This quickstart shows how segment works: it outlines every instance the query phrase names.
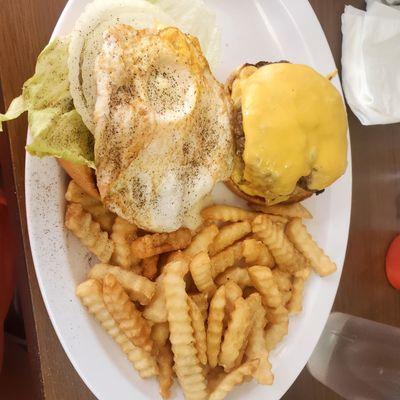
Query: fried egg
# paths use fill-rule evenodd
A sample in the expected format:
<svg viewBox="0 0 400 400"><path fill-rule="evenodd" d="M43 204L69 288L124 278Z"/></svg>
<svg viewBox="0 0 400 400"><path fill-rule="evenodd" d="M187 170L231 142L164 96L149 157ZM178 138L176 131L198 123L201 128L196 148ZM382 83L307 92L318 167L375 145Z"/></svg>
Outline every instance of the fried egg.
<svg viewBox="0 0 400 400"><path fill-rule="evenodd" d="M103 46L96 62L97 99L94 112L95 130L95 159L98 185L102 200L108 208L129 221L147 230L161 232L173 231L182 226L193 228L200 222L199 211L216 182L226 180L231 174L233 162L233 141L231 127L231 113L229 97L222 86L213 76L197 39L174 28L167 28L160 30L138 30L126 25L112 26L105 34Z"/></svg>

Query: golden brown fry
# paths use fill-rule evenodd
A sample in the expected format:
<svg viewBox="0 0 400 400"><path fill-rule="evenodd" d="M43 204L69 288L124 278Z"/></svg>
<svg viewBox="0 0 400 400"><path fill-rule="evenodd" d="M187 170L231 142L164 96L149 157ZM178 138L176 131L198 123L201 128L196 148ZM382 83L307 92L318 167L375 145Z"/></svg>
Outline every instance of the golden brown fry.
<svg viewBox="0 0 400 400"><path fill-rule="evenodd" d="M251 226L249 221L241 221L224 226L220 229L218 234L210 245L209 248L209 255L213 256L242 238L251 232Z"/></svg>
<svg viewBox="0 0 400 400"><path fill-rule="evenodd" d="M146 258L163 253L186 248L191 243L191 233L189 229L185 228L181 228L176 231L169 233L160 233L148 234L138 238L132 242L131 247L132 253L137 257L142 258Z"/></svg>
<svg viewBox="0 0 400 400"><path fill-rule="evenodd" d="M226 299L225 314L227 318L226 323L227 323L230 316L234 309L234 307L235 303L238 298L242 297L243 293L242 289L240 288L238 284L233 281L229 281L224 284L225 288L225 295Z"/></svg>
<svg viewBox="0 0 400 400"><path fill-rule="evenodd" d="M207 375L208 389L209 393L213 392L218 385L227 374L220 365L215 368L210 370Z"/></svg>
<svg viewBox="0 0 400 400"><path fill-rule="evenodd" d="M289 291L285 291L281 292L282 296L282 306L283 304L286 308L287 306L287 304L290 300L292 296L292 292L291 290Z"/></svg>
<svg viewBox="0 0 400 400"><path fill-rule="evenodd" d="M263 243L253 238L249 239L243 240L243 256L247 265L262 265L271 268L275 265L275 261L267 246Z"/></svg>
<svg viewBox="0 0 400 400"><path fill-rule="evenodd" d="M152 280L157 276L158 270L158 265L159 255L156 255L151 257L143 259L141 265L142 263L142 275L151 280Z"/></svg>
<svg viewBox="0 0 400 400"><path fill-rule="evenodd" d="M170 339L174 356L176 374L184 392L186 399L191 400L201 400L207 398L206 383L202 368L198 359L194 345L195 340L189 312L188 297L185 290L185 282L179 270L181 261L169 263L163 284L165 292L168 319L170 330Z"/></svg>
<svg viewBox="0 0 400 400"><path fill-rule="evenodd" d="M114 275L110 273L105 276L103 282L103 297L106 306L111 315L125 335L131 340L133 344L148 352L151 352L153 346L153 342L150 335L151 331L150 327L147 322L136 308L133 302L130 301L129 297Z"/></svg>
<svg viewBox="0 0 400 400"><path fill-rule="evenodd" d="M65 218L65 226L74 233L90 251L91 251L103 262L108 262L110 259L114 250L114 244L109 238L107 232L102 231L98 222L93 221L91 214L85 211L81 205L73 203L68 205Z"/></svg>
<svg viewBox="0 0 400 400"><path fill-rule="evenodd" d="M278 268L276 268L272 270L272 272L273 278L278 287L281 292L287 292L291 290L292 283L292 279L290 273L283 271Z"/></svg>
<svg viewBox="0 0 400 400"><path fill-rule="evenodd" d="M100 323L110 336L112 336L127 356L130 361L139 373L142 378L146 378L157 375L157 367L155 359L149 353L134 345L120 329L106 308L102 295L102 285L100 281L93 279L89 279L78 286L76 290L76 294L84 305L88 308L88 310Z"/></svg>
<svg viewBox="0 0 400 400"><path fill-rule="evenodd" d="M225 222L235 222L247 220L251 220L258 214L241 208L225 205L214 205L204 209L201 213L202 217L206 220L220 221Z"/></svg>
<svg viewBox="0 0 400 400"><path fill-rule="evenodd" d="M309 267L296 271L293 275L294 277L304 279L302 280L307 280L309 277L311 273L311 268Z"/></svg>
<svg viewBox="0 0 400 400"><path fill-rule="evenodd" d="M199 360L203 365L207 365L207 346L206 337L205 322L201 312L194 301L189 297L188 298L189 310L189 314L191 318L192 322L192 327L194 332L195 344L196 349Z"/></svg>
<svg viewBox="0 0 400 400"><path fill-rule="evenodd" d="M253 285L260 293L262 297L265 306L275 308L282 304L282 297L278 287L273 278L272 271L268 267L262 266L255 266L248 268L248 273L251 279Z"/></svg>
<svg viewBox="0 0 400 400"><path fill-rule="evenodd" d="M196 294L192 294L188 296L195 302L201 313L203 317L203 320L206 321L208 316L208 306L209 308L208 299L208 295L205 293L200 293Z"/></svg>
<svg viewBox="0 0 400 400"><path fill-rule="evenodd" d="M270 206L258 205L255 204L251 207L258 211L262 212L266 214L271 214L291 218L303 218L307 219L312 218L312 214L300 203L294 203L290 204L279 204Z"/></svg>
<svg viewBox="0 0 400 400"><path fill-rule="evenodd" d="M189 266L192 278L198 290L201 292L207 293L211 295L215 292L216 288L212 275L210 258L206 252L203 251L196 254L193 258Z"/></svg>
<svg viewBox="0 0 400 400"><path fill-rule="evenodd" d="M117 216L113 225L112 228L111 238L114 243L114 252L112 256L111 262L115 265L121 266L121 267L129 270L131 266L139 263L139 259L135 258L131 253L130 243L136 238L137 227L129 222Z"/></svg>
<svg viewBox="0 0 400 400"><path fill-rule="evenodd" d="M252 376L258 368L259 360L254 360L246 362L225 376L210 395L208 400L223 400L230 391L236 386L242 383L246 377Z"/></svg>
<svg viewBox="0 0 400 400"><path fill-rule="evenodd" d="M156 284L146 278L131 271L124 270L123 268L106 264L97 264L90 270L89 275L90 278L101 280L109 273L113 274L121 284L126 291L132 301L138 301L140 304L145 305L149 304L156 291Z"/></svg>
<svg viewBox="0 0 400 400"><path fill-rule="evenodd" d="M317 244L302 223L301 220L296 218L289 223L286 229L286 233L289 238L294 244L297 249L309 260L316 273L321 276L326 276L336 271L336 266Z"/></svg>
<svg viewBox="0 0 400 400"><path fill-rule="evenodd" d="M92 196L88 194L77 185L75 181L71 180L68 187L65 197L68 202L80 204L86 212L92 215L93 220L99 223L102 230L106 231L110 234L115 217L113 213L107 210L99 199Z"/></svg>
<svg viewBox="0 0 400 400"><path fill-rule="evenodd" d="M207 351L208 361L212 369L217 366L219 354L220 354L222 337L223 333L223 324L225 307L226 303L225 290L225 285L218 288L210 302L210 307L208 316L207 339Z"/></svg>
<svg viewBox="0 0 400 400"><path fill-rule="evenodd" d="M171 395L171 389L173 382L173 377L174 373L173 368L173 355L170 344L166 343L163 347L160 348L157 359L159 374L158 378L160 387L160 393L163 399L169 399Z"/></svg>
<svg viewBox="0 0 400 400"><path fill-rule="evenodd" d="M293 281L293 283L291 297L287 305L287 308L290 314L297 314L301 312L302 310L302 304L304 288L305 283L304 279L295 277Z"/></svg>
<svg viewBox="0 0 400 400"><path fill-rule="evenodd" d="M230 267L217 277L216 281L218 285L223 285L228 282L234 282L243 290L245 287L253 285L251 280L247 269L239 267Z"/></svg>
<svg viewBox="0 0 400 400"><path fill-rule="evenodd" d="M211 258L212 277L214 278L218 275L223 272L228 268L232 266L236 263L241 260L243 252L243 242L237 242L222 251Z"/></svg>
<svg viewBox="0 0 400 400"><path fill-rule="evenodd" d="M152 326L151 331L151 337L156 346L159 348L163 347L167 342L169 338L169 327L168 322L163 322L165 323L156 323Z"/></svg>
<svg viewBox="0 0 400 400"><path fill-rule="evenodd" d="M287 335L288 331L288 326L289 322L288 315L288 311L285 307L281 306L274 309L267 309L267 316L268 324L265 333L265 341L266 347L269 352L274 349L279 342Z"/></svg>
<svg viewBox="0 0 400 400"><path fill-rule="evenodd" d="M297 250L284 233L283 227L278 224L273 223L269 217L265 215L258 215L253 222L253 232L267 245L273 256L277 264L282 270L293 273L308 266L308 262L304 256Z"/></svg>
<svg viewBox="0 0 400 400"><path fill-rule="evenodd" d="M219 231L216 225L212 224L212 225L205 226L202 230L193 237L192 241L188 247L184 251L185 254L192 257L201 252L208 252L209 246L217 235Z"/></svg>
<svg viewBox="0 0 400 400"><path fill-rule="evenodd" d="M238 358L241 350L247 339L246 333L248 332L251 324L251 313L248 303L242 298L238 298L235 302L235 307L231 315L224 337L219 358L219 364L224 367L224 371L229 371L234 367L236 359Z"/></svg>
<svg viewBox="0 0 400 400"><path fill-rule="evenodd" d="M266 313L261 301L261 297L258 293L254 293L246 299L250 307L253 317L253 324L249 336L248 344L245 352L247 360L259 359L260 361L259 365L253 376L259 384L267 385L271 385L273 382L272 366L268 359L268 352L265 346L264 333L264 329L266 322Z"/></svg>

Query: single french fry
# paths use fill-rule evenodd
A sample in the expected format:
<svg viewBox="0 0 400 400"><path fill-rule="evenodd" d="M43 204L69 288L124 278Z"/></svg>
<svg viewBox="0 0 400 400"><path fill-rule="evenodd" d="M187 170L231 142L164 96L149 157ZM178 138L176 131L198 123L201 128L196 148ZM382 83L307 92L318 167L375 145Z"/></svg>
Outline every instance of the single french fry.
<svg viewBox="0 0 400 400"><path fill-rule="evenodd" d="M216 225L212 224L204 227L201 231L194 236L190 244L184 251L185 254L192 257L201 252L207 252L210 245L214 239L218 234L219 231Z"/></svg>
<svg viewBox="0 0 400 400"><path fill-rule="evenodd" d="M259 364L259 360L253 360L246 362L225 376L210 395L208 400L223 400L230 391L236 386L242 383L246 377L252 376L257 369Z"/></svg>
<svg viewBox="0 0 400 400"><path fill-rule="evenodd" d="M206 220L220 221L225 222L235 222L249 220L251 220L258 214L241 208L225 205L214 205L204 209L201 213L202 217Z"/></svg>
<svg viewBox="0 0 400 400"><path fill-rule="evenodd" d="M289 291L285 291L281 292L282 298L282 305L284 305L286 307L292 296L292 292L291 290Z"/></svg>
<svg viewBox="0 0 400 400"><path fill-rule="evenodd" d="M106 331L118 344L127 356L130 361L143 379L157 375L158 371L155 359L151 354L134 345L120 329L105 306L102 294L102 285L100 281L93 279L89 279L78 286L76 290L76 294L80 299L84 306L88 308L89 313L93 315L103 327Z"/></svg>
<svg viewBox="0 0 400 400"><path fill-rule="evenodd" d="M227 374L221 366L217 366L216 368L210 370L207 375L208 389L209 393L213 392L218 385Z"/></svg>
<svg viewBox="0 0 400 400"><path fill-rule="evenodd" d="M157 276L158 270L158 265L159 255L156 255L151 257L143 259L141 263L142 265L142 275L147 278L151 280L152 280Z"/></svg>
<svg viewBox="0 0 400 400"><path fill-rule="evenodd" d="M239 261L241 260L243 252L243 242L237 242L222 251L214 256L210 258L211 264L212 275L214 279L218 275L223 272L228 268L235 265Z"/></svg>
<svg viewBox="0 0 400 400"><path fill-rule="evenodd" d="M272 271L268 267L262 266L253 266L248 269L248 273L250 277L252 283L254 287L258 290L262 297L265 306L275 308L282 304L282 297L278 287L273 278Z"/></svg>
<svg viewBox="0 0 400 400"><path fill-rule="evenodd" d="M288 326L289 322L288 315L288 311L285 307L281 306L274 309L267 309L266 313L268 324L265 333L265 341L266 347L269 352L273 350L280 341L287 335L288 331Z"/></svg>
<svg viewBox="0 0 400 400"><path fill-rule="evenodd" d="M112 227L111 239L114 243L114 252L111 259L112 263L126 269L130 269L131 266L139 263L140 260L134 257L131 252L130 244L137 236L137 227L124 219L117 216Z"/></svg>
<svg viewBox="0 0 400 400"><path fill-rule="evenodd" d="M253 324L249 336L249 338L245 353L247 360L259 359L260 361L258 367L254 373L253 376L259 384L270 385L273 383L274 377L272 373L272 366L268 359L269 355L265 345L264 334L264 328L266 324L266 313L261 301L261 297L258 293L254 293L246 299L250 307L253 317Z"/></svg>
<svg viewBox="0 0 400 400"><path fill-rule="evenodd" d="M293 281L293 283L291 297L286 307L288 308L289 314L297 314L301 312L302 310L302 304L305 281L305 280L301 278L297 278L295 277Z"/></svg>
<svg viewBox="0 0 400 400"><path fill-rule="evenodd" d="M188 298L189 310L189 314L191 318L193 331L194 331L195 345L197 351L197 355L200 361L203 365L207 365L207 344L206 337L205 322L201 312L194 301L189 297Z"/></svg>
<svg viewBox="0 0 400 400"><path fill-rule="evenodd" d="M93 220L99 223L102 230L106 231L109 233L111 233L112 226L114 222L115 216L114 214L106 209L100 199L92 196L87 193L78 186L72 179L68 186L66 194L65 192L65 197L68 202L80 204L84 210L92 215Z"/></svg>
<svg viewBox="0 0 400 400"><path fill-rule="evenodd" d="M215 292L216 288L213 278L210 259L207 252L203 251L196 254L191 261L189 266L192 278L198 290L201 292L207 293L211 295Z"/></svg>
<svg viewBox="0 0 400 400"><path fill-rule="evenodd" d="M151 329L151 337L156 346L159 348L163 347L167 342L169 338L169 327L168 322L163 322L165 323L154 323L154 324Z"/></svg>
<svg viewBox="0 0 400 400"><path fill-rule="evenodd" d="M283 227L278 224L273 223L269 217L265 215L258 215L253 222L253 232L267 245L273 256L279 268L285 271L292 273L304 268L308 267L308 262L304 256L297 250L285 234Z"/></svg>
<svg viewBox="0 0 400 400"><path fill-rule="evenodd" d="M291 290L292 284L292 278L290 273L283 271L278 268L276 268L272 270L273 279L281 292L287 292Z"/></svg>
<svg viewBox="0 0 400 400"><path fill-rule="evenodd" d="M146 258L163 253L186 248L191 243L191 233L189 229L185 228L181 228L176 231L169 233L160 233L148 234L138 238L132 242L131 247L132 253L137 257L142 258Z"/></svg>
<svg viewBox="0 0 400 400"><path fill-rule="evenodd" d="M255 204L251 207L258 211L262 212L266 214L271 214L284 217L291 218L303 218L307 219L312 218L312 214L300 203L294 203L290 204L280 204L268 206L264 205L257 205Z"/></svg>
<svg viewBox="0 0 400 400"><path fill-rule="evenodd" d="M114 275L110 273L105 276L103 282L103 297L106 306L111 315L125 335L131 340L134 345L139 347L148 352L152 352L153 342L151 339L151 330L149 325L136 308L133 302L131 302L128 295L124 290L122 286Z"/></svg>
<svg viewBox="0 0 400 400"><path fill-rule="evenodd" d="M241 221L224 226L220 229L218 234L210 245L209 248L209 253L212 257L218 253L242 238L251 232L251 224L247 221Z"/></svg>
<svg viewBox="0 0 400 400"><path fill-rule="evenodd" d="M95 279L102 280L109 273L113 274L121 284L126 291L132 301L138 301L140 304L145 305L149 304L153 297L156 291L156 284L148 279L131 271L125 270L123 268L106 264L96 264L89 272L89 277Z"/></svg>
<svg viewBox="0 0 400 400"><path fill-rule="evenodd" d="M336 271L336 266L317 244L302 223L301 220L296 218L291 221L286 228L286 233L289 238L294 244L297 249L310 261L311 265L316 273L321 276L326 276Z"/></svg>
<svg viewBox="0 0 400 400"><path fill-rule="evenodd" d="M238 358L241 350L247 339L246 332L248 332L251 322L251 313L248 303L242 298L238 298L235 302L235 307L232 313L225 333L223 342L221 346L221 352L219 356L219 364L224 367L224 370L228 372L234 367L236 359Z"/></svg>
<svg viewBox="0 0 400 400"><path fill-rule="evenodd" d="M68 205L65 218L65 226L74 233L88 249L94 253L102 262L108 262L110 259L114 250L114 244L109 238L107 232L101 230L101 228L98 222L93 221L91 214L85 211L80 204L73 203Z"/></svg>
<svg viewBox="0 0 400 400"><path fill-rule="evenodd" d="M170 344L166 343L165 345L161 347L158 354L157 361L159 372L158 376L160 388L160 393L163 399L169 399L171 395L171 388L173 384L174 379L173 377L174 373L173 368L174 363L173 359L173 355Z"/></svg>
<svg viewBox="0 0 400 400"><path fill-rule="evenodd" d="M206 321L208 316L208 306L209 308L208 299L208 294L204 293L197 293L195 294L190 294L189 297L195 302L201 313L204 321Z"/></svg>
<svg viewBox="0 0 400 400"><path fill-rule="evenodd" d="M185 282L179 270L181 261L169 263L163 283L165 292L168 319L170 330L170 340L174 357L176 374L184 392L186 399L191 400L201 400L207 398L206 382L200 362L197 356L197 352L194 344L195 340L189 312L188 297L185 290Z"/></svg>
<svg viewBox="0 0 400 400"><path fill-rule="evenodd" d="M243 292L239 285L233 281L229 281L224 284L225 288L225 295L226 299L225 314L228 320L230 316L234 309L235 303L238 298L242 297L243 293Z"/></svg>
<svg viewBox="0 0 400 400"><path fill-rule="evenodd" d="M243 256L247 265L262 265L271 268L275 265L275 261L267 246L260 241L253 238L249 239L243 240Z"/></svg>
<svg viewBox="0 0 400 400"><path fill-rule="evenodd" d="M217 285L223 285L228 282L234 282L243 290L245 287L253 285L251 280L247 269L239 267L230 267L222 273L216 278Z"/></svg>
<svg viewBox="0 0 400 400"><path fill-rule="evenodd" d="M297 271L292 275L296 278L300 278L304 280L307 280L309 277L311 273L311 268L309 267L307 267L305 268Z"/></svg>
<svg viewBox="0 0 400 400"><path fill-rule="evenodd" d="M207 353L208 361L212 369L217 366L219 354L220 354L222 337L223 333L223 324L225 307L226 303L225 290L225 285L218 288L210 302L210 307L208 316L207 337Z"/></svg>

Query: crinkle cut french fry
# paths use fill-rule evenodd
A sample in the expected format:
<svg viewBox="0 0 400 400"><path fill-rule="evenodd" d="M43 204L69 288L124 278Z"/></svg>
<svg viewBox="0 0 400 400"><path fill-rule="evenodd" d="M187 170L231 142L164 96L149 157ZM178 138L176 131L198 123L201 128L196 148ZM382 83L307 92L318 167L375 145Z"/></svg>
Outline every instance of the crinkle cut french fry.
<svg viewBox="0 0 400 400"><path fill-rule="evenodd" d="M242 383L246 377L252 376L258 367L259 360L254 360L246 362L225 376L210 395L208 400L223 400L230 391L236 386Z"/></svg>
<svg viewBox="0 0 400 400"><path fill-rule="evenodd" d="M212 369L217 366L219 354L220 354L222 337L223 333L223 322L224 318L226 301L225 292L225 286L220 286L217 290L211 300L210 305L208 317L207 338L207 353L208 361Z"/></svg>
<svg viewBox="0 0 400 400"><path fill-rule="evenodd" d="M241 350L247 339L246 335L252 322L251 317L251 313L248 303L242 298L238 298L235 302L235 307L231 315L224 337L219 358L219 364L223 366L225 371L229 371L234 367L236 359L238 358Z"/></svg>
<svg viewBox="0 0 400 400"><path fill-rule="evenodd" d="M169 263L163 283L165 292L168 319L170 330L170 340L174 357L176 374L184 392L186 399L191 400L201 400L207 398L206 382L201 365L196 353L196 349L194 345L194 335L189 314L188 296L185 290L185 283L183 278L179 271L181 261Z"/></svg>
<svg viewBox="0 0 400 400"><path fill-rule="evenodd" d="M89 313L93 315L103 327L106 331L118 344L120 346L142 378L147 378L157 375L157 366L154 357L149 353L134 345L120 329L106 308L102 295L102 285L100 281L94 279L90 279L77 286L76 293L80 299L84 306L88 308Z"/></svg>
<svg viewBox="0 0 400 400"><path fill-rule="evenodd" d="M272 272L273 278L278 287L281 292L287 292L291 290L292 284L292 278L290 274L290 273L281 270L278 268L276 268L272 270Z"/></svg>
<svg viewBox="0 0 400 400"><path fill-rule="evenodd" d="M156 323L152 326L151 331L151 338L158 348L160 348L166 344L169 338L169 327L168 322L163 322L165 323Z"/></svg>
<svg viewBox="0 0 400 400"><path fill-rule="evenodd" d="M206 337L205 322L201 313L195 302L188 296L189 311L190 317L191 317L195 340L195 346L197 351L197 355L200 361L203 365L207 365L207 344Z"/></svg>
<svg viewBox="0 0 400 400"><path fill-rule="evenodd" d="M218 234L210 245L209 248L209 254L212 256L218 253L227 247L231 245L245 236L251 232L251 224L247 221L242 221L226 225L221 228Z"/></svg>
<svg viewBox="0 0 400 400"><path fill-rule="evenodd" d="M253 238L249 239L243 240L243 256L247 265L249 266L254 265L262 265L271 268L275 265L275 261L267 246L260 241Z"/></svg>
<svg viewBox="0 0 400 400"><path fill-rule="evenodd" d="M114 250L114 243L108 238L108 233L101 230L99 223L93 221L91 214L85 211L80 204L74 203L67 205L65 220L66 227L74 233L90 251L91 251L103 262L108 262L110 259Z"/></svg>
<svg viewBox="0 0 400 400"><path fill-rule="evenodd" d="M194 294L190 294L189 296L196 304L202 314L204 322L205 320L206 322L208 315L208 306L209 308L208 299L208 294L204 293L198 293Z"/></svg>
<svg viewBox="0 0 400 400"><path fill-rule="evenodd" d="M215 292L216 288L215 284L213 280L211 266L210 258L206 252L202 251L193 256L192 260L189 267L194 282L197 288L201 292L208 293L211 295Z"/></svg>
<svg viewBox="0 0 400 400"><path fill-rule="evenodd" d="M140 260L132 256L130 244L136 237L137 227L129 222L117 216L113 225L112 228L111 238L114 243L114 252L111 259L113 264L120 266L123 268L128 269L133 265L137 264Z"/></svg>
<svg viewBox="0 0 400 400"><path fill-rule="evenodd" d="M285 307L281 306L274 309L267 309L267 318L268 324L265 333L265 339L266 347L269 352L274 349L279 342L287 335L288 331L288 326L289 322L288 315L288 311Z"/></svg>
<svg viewBox="0 0 400 400"><path fill-rule="evenodd" d="M193 237L191 242L189 246L184 250L184 253L189 256L192 257L201 252L207 252L210 245L214 239L218 234L219 231L216 225L212 224L212 225L205 226L202 230Z"/></svg>
<svg viewBox="0 0 400 400"><path fill-rule="evenodd" d="M222 285L226 283L231 281L236 283L241 289L243 289L248 286L251 286L252 284L247 268L235 267L230 267L217 277L216 281L218 285Z"/></svg>
<svg viewBox="0 0 400 400"><path fill-rule="evenodd" d="M131 340L134 345L139 347L148 352L152 352L153 342L151 339L151 329L147 322L131 301L121 285L113 274L108 274L104 277L103 284L103 297L106 306L111 315L125 335Z"/></svg>
<svg viewBox="0 0 400 400"><path fill-rule="evenodd" d="M173 355L170 344L166 343L165 345L160 348L158 355L157 360L159 371L159 376L158 376L160 388L160 393L163 399L169 399L171 395L171 388L174 380L173 375L174 374L173 367Z"/></svg>
<svg viewBox="0 0 400 400"><path fill-rule="evenodd" d="M92 278L101 280L109 273L113 274L125 289L131 300L136 301L143 305L149 304L153 297L156 291L156 284L148 279L131 271L125 270L119 267L106 264L97 264L89 271L89 277Z"/></svg>
<svg viewBox="0 0 400 400"><path fill-rule="evenodd" d="M297 249L309 260L316 273L321 276L326 276L336 271L336 266L317 244L302 223L300 219L293 219L286 228L286 233L289 238L294 244Z"/></svg>
<svg viewBox="0 0 400 400"><path fill-rule="evenodd" d="M262 297L264 303L267 307L271 307L275 308L282 304L282 297L278 287L273 278L272 271L268 267L262 266L253 266L248 269L248 273L250 277L252 283L254 287L258 290Z"/></svg>
<svg viewBox="0 0 400 400"><path fill-rule="evenodd" d="M132 253L137 257L142 258L146 258L163 253L183 249L189 245L191 241L191 233L189 229L185 228L181 228L176 231L168 233L160 233L148 234L138 238L132 242L131 247Z"/></svg>
<svg viewBox="0 0 400 400"><path fill-rule="evenodd" d="M221 273L225 271L225 270L241 260L243 252L243 242L238 242L233 244L214 256L210 258L211 263L212 273L213 278L214 278Z"/></svg>
<svg viewBox="0 0 400 400"><path fill-rule="evenodd" d="M253 212L237 207L225 205L214 205L204 209L201 213L202 217L206 220L220 221L225 222L235 222L247 220L252 220L258 213Z"/></svg>
<svg viewBox="0 0 400 400"><path fill-rule="evenodd" d="M253 222L253 232L267 245L273 256L277 264L282 270L293 273L308 266L308 262L304 256L297 250L285 234L283 227L278 224L273 223L267 215L258 215Z"/></svg>
<svg viewBox="0 0 400 400"><path fill-rule="evenodd" d="M290 204L278 204L270 206L258 205L255 204L251 206L258 211L262 212L266 214L271 214L291 218L306 218L304 219L312 218L312 214L300 203L294 203Z"/></svg>
<svg viewBox="0 0 400 400"><path fill-rule="evenodd" d="M253 315L253 324L249 336L248 344L245 352L247 360L259 359L260 361L259 365L253 376L259 384L267 385L271 385L273 382L272 366L268 359L268 352L265 345L264 334L264 329L266 322L266 313L261 301L261 297L258 293L254 293L246 299Z"/></svg>
<svg viewBox="0 0 400 400"><path fill-rule="evenodd" d="M301 312L302 310L302 306L304 287L305 281L301 278L297 278L295 277L293 281L292 292L291 298L290 299L287 305L287 308L290 314L296 314Z"/></svg>
<svg viewBox="0 0 400 400"><path fill-rule="evenodd" d="M141 265L142 263L142 275L151 280L153 280L157 275L158 271L158 267L159 255L156 255L151 257L143 259Z"/></svg>
<svg viewBox="0 0 400 400"><path fill-rule="evenodd" d="M112 226L114 222L115 215L111 212L106 209L100 200L88 194L77 185L72 179L69 184L66 192L65 197L68 202L80 204L86 212L90 213L93 219L100 224L102 230L106 231L110 233Z"/></svg>

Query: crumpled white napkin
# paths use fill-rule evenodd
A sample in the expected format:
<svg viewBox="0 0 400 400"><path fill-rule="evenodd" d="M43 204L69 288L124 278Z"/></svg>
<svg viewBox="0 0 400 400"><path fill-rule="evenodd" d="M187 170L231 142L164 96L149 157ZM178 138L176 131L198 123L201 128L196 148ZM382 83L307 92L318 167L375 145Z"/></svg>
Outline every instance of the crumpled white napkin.
<svg viewBox="0 0 400 400"><path fill-rule="evenodd" d="M343 35L342 50L342 75L343 87L348 104L363 125L386 124L400 122L400 10L383 4L379 1L373 0L368 0L368 7L366 12L350 6L346 6L342 19L342 31Z"/></svg>

